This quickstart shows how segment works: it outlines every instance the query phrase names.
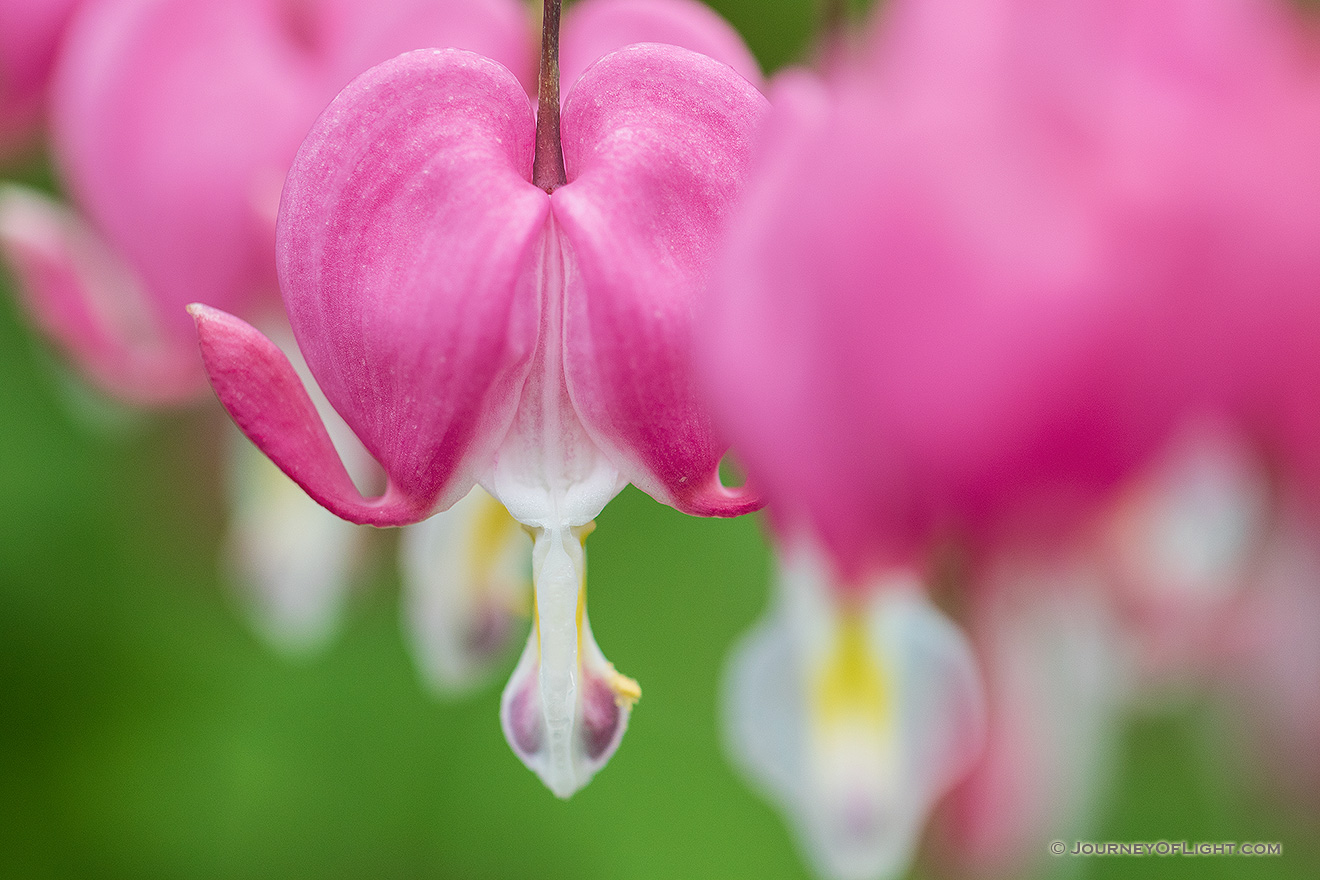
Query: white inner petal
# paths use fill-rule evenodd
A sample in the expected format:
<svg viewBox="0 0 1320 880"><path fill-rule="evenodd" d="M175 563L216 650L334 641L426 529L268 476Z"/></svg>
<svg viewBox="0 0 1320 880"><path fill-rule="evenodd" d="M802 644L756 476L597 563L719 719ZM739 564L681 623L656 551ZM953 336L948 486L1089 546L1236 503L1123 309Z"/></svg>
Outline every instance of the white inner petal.
<svg viewBox="0 0 1320 880"><path fill-rule="evenodd" d="M565 290L571 286L572 260L551 218L542 241L536 279L542 315L538 346L511 428L482 484L532 533L535 623L519 665L505 690L501 712L505 733L516 753L558 795L565 798L584 785L610 757L625 727L636 684L617 674L594 643L585 611L585 557L582 544L596 515L626 484L626 480L590 439L570 400L564 369Z"/></svg>
<svg viewBox="0 0 1320 880"><path fill-rule="evenodd" d="M490 493L502 502L514 518L533 529L558 530L583 527L592 521L628 482L591 440L570 400L564 368L565 292L573 266L552 218L541 243L537 285L541 300L541 325L537 349L512 425L490 471L480 480Z"/></svg>
<svg viewBox="0 0 1320 880"><path fill-rule="evenodd" d="M931 807L971 767L985 730L983 697L972 654L964 636L931 604L912 577L903 575L859 589L840 590L819 555L808 550L795 553L781 567L779 597L763 622L734 651L726 683L725 704L731 757L786 813L821 876L841 880L872 880L897 876L905 871Z"/></svg>
<svg viewBox="0 0 1320 880"><path fill-rule="evenodd" d="M1170 448L1160 465L1149 475L1127 509L1120 512L1120 552L1153 597L1181 601L1210 601L1226 599L1239 587L1268 526L1270 498L1269 477L1251 449L1229 430L1214 425L1190 425Z"/></svg>
<svg viewBox="0 0 1320 880"><path fill-rule="evenodd" d="M531 595L531 540L500 504L481 488L477 486L448 510L401 531L401 573L406 599L406 624L420 668L428 683L440 694L456 694L481 685L496 671L525 630Z"/></svg>
<svg viewBox="0 0 1320 880"><path fill-rule="evenodd" d="M962 863L1005 876L1029 873L1030 867L1052 857L1041 849L1041 841L1084 837L1094 833L1093 823L1118 742L1120 714L1128 673L1119 625L1105 593L1105 584L1084 566L1026 564L1005 565L976 614L978 639L990 689L995 696L988 749L972 778L959 794L958 852Z"/></svg>
<svg viewBox="0 0 1320 880"><path fill-rule="evenodd" d="M226 547L231 572L247 602L256 627L276 648L294 652L321 646L335 630L368 531L339 518L317 504L238 431L233 431L228 473L232 511ZM349 473L360 490L374 495L384 478L377 465L349 427L321 394L283 317L262 322L262 331L282 349L299 375Z"/></svg>

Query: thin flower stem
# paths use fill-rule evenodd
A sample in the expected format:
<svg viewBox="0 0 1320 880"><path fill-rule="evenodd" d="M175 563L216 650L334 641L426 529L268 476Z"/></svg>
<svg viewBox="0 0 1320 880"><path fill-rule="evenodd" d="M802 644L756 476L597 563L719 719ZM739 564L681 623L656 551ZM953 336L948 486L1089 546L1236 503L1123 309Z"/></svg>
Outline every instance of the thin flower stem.
<svg viewBox="0 0 1320 880"><path fill-rule="evenodd" d="M562 0L544 0L543 27L538 89L538 107L536 127L536 140L532 183L550 193L567 181L562 151L560 128L559 81L559 31Z"/></svg>
<svg viewBox="0 0 1320 880"><path fill-rule="evenodd" d="M822 40L834 42L845 32L849 18L849 6L847 0L820 0L819 25L819 36Z"/></svg>

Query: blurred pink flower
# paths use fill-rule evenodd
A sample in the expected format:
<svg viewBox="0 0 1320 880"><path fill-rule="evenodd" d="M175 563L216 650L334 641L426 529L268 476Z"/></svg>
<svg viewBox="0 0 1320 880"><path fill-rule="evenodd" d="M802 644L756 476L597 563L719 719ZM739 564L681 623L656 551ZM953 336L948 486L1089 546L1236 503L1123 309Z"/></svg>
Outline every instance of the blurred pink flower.
<svg viewBox="0 0 1320 880"><path fill-rule="evenodd" d="M822 78L794 72L776 82L762 148L718 278L704 350L712 387L739 453L788 528L813 530L849 575L929 552L932 542L953 539L982 554L1006 539L1056 540L1093 514L1119 480L1147 459L1188 409L1251 414L1309 331L1320 259L1314 246L1316 171L1295 139L1299 86L1295 21L1269 0L1123 2L1008 0L903 0L887 5L863 51ZM1283 353L1267 340L1292 322Z"/></svg>
<svg viewBox="0 0 1320 880"><path fill-rule="evenodd" d="M0 159L24 145L30 140L44 110L48 86L60 40L67 24L81 0L0 0Z"/></svg>
<svg viewBox="0 0 1320 880"><path fill-rule="evenodd" d="M1274 788L1315 809L1320 769L1315 750L1320 740L1320 566L1314 511L1269 472L1259 452L1234 432L1202 425L1183 431L1155 467L1132 485L1108 519L1101 547L1132 661L1132 695L1144 705L1166 706L1209 696L1221 705L1225 727L1240 738L1233 744L1251 771L1252 785Z"/></svg>
<svg viewBox="0 0 1320 880"><path fill-rule="evenodd" d="M205 392L204 374L185 304L202 294L243 313L293 344L275 292L274 219L283 177L301 138L319 111L353 75L402 50L432 44L468 46L495 54L532 81L528 18L515 1L353 0L106 0L80 7L69 25L52 86L51 151L78 210L16 185L0 189L0 242L30 315L85 378L119 401L150 407L195 402ZM256 625L281 648L304 649L325 640L364 550L364 536L320 510L245 443L231 445L227 470L233 499L225 566L253 612ZM320 396L313 391L353 475L367 486L377 479L369 456Z"/></svg>
<svg viewBox="0 0 1320 880"><path fill-rule="evenodd" d="M1283 795L1314 813L1320 812L1320 549L1320 541L1313 523L1286 513L1272 535L1264 558L1243 591L1221 630L1225 638L1212 658L1215 688L1228 729L1241 737L1239 744L1250 784Z"/></svg>
<svg viewBox="0 0 1320 880"><path fill-rule="evenodd" d="M89 5L72 21L56 77L51 112L55 163L82 216L34 211L32 201L5 200L3 242L32 314L85 375L116 398L143 404L172 403L191 398L205 387L185 304L200 299L255 317L277 308L273 252L273 221L283 178L302 137L319 111L355 74L404 50L436 43L478 50L499 59L532 81L527 16L514 0L389 0L385 2L272 0L110 0Z"/></svg>
<svg viewBox="0 0 1320 880"><path fill-rule="evenodd" d="M1120 485L1149 462L1188 419L1223 421L1276 451L1276 461L1294 477L1320 462L1316 289L1320 283L1320 172L1313 81L1294 12L1271 0L896 0L885 5L863 41L830 58L823 75L794 70L778 77L746 192L716 274L699 348L716 407L753 482L767 497L782 544L819 544L833 565L837 602L874 603L881 575L897 568L934 569L944 556L960 561L987 683L991 722L988 753L957 799L950 835L966 845L968 861L1019 868L1028 838L1086 813L1125 682L1106 678L1133 647L1108 624L1118 612L1088 542ZM1097 583L1073 590L1037 573L1054 571L1051 559ZM1040 594L1036 611L996 608L996 594ZM1061 646L1054 638L1073 613L1096 628ZM823 821L799 803L785 806L801 827ZM1023 584L1010 590L989 587L1014 565ZM1056 790L1051 775L1066 764L1074 775ZM1085 705L1086 720L1071 719L1071 695Z"/></svg>
<svg viewBox="0 0 1320 880"><path fill-rule="evenodd" d="M284 301L307 363L325 394L387 473L385 495L365 499L348 477L301 382L277 347L249 325L209 305L192 307L208 372L218 396L244 432L315 499L347 520L380 525L414 523L456 502L479 480L534 535L535 626L501 705L504 730L515 752L561 797L583 786L615 750L640 689L603 659L586 620L583 543L595 516L629 481L687 514L733 516L759 506L753 495L721 485L717 468L724 449L699 400L689 362L693 312L703 291L716 237L742 186L753 134L766 105L756 87L722 62L675 46L641 43L607 55L588 69L569 92L557 131L557 71L543 69L540 126L525 91L508 69L480 55L454 50L414 51L370 70L340 94L309 133L284 184L277 252Z"/></svg>
<svg viewBox="0 0 1320 880"><path fill-rule="evenodd" d="M944 877L1036 877L1053 857L1046 848L1047 841L1077 839L1095 835L1116 760L1130 685L1130 643L1093 559L1075 555L1058 559L1043 557L1002 559L980 580L965 609L977 662L984 675L989 716L985 751L932 817L932 851Z"/></svg>
<svg viewBox="0 0 1320 880"><path fill-rule="evenodd" d="M1223 651L1231 642L1243 596L1275 548L1274 532L1283 513L1279 492L1258 451L1239 432L1224 425L1201 422L1188 425L1174 435L1164 451L1126 485L1100 523L1098 550L1104 576L1134 654L1134 686L1147 697L1155 696L1167 703L1170 698L1203 691L1219 672Z"/></svg>

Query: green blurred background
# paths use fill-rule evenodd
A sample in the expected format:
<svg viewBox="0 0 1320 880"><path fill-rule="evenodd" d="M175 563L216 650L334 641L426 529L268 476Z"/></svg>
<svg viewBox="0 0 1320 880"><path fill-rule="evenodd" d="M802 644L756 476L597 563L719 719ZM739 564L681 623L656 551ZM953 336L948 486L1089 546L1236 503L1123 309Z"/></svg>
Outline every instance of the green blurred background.
<svg viewBox="0 0 1320 880"><path fill-rule="evenodd" d="M646 878L799 878L807 876L782 820L742 784L722 758L716 696L726 649L759 615L767 596L769 553L756 517L730 522L689 519L629 489L605 511L590 545L593 628L607 655L646 691L620 752L594 782L567 803L556 800L505 746L498 724L499 684L464 702L438 702L423 689L402 643L392 533L378 533L371 572L351 599L342 631L325 651L297 661L275 654L256 639L216 568L225 504L218 474L225 420L217 405L166 417L136 418L87 397L18 316L7 280L0 279L0 756L0 877L9 878ZM1271 800L1220 749L1209 707L1193 704L1130 720L1121 768L1093 839L1282 841L1283 858L1115 859L1053 862L1069 877L1320 877L1320 835L1311 816ZM713 2L739 28L769 70L800 56L808 42L813 5L806 0ZM44 171L19 170L31 182Z"/></svg>

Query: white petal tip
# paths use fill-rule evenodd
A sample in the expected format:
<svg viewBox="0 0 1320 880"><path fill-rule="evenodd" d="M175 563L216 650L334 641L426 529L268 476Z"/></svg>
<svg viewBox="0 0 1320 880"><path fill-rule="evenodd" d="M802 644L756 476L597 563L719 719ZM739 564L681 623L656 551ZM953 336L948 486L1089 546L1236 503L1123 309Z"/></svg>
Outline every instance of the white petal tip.
<svg viewBox="0 0 1320 880"><path fill-rule="evenodd" d="M797 831L802 848L821 876L833 880L879 880L901 876L907 869L933 804L970 768L982 741L985 721L980 681L967 640L918 591L881 586L846 603L830 591L818 572L786 574L780 604L736 650L730 662L724 695L728 746L734 763L781 809Z"/></svg>
<svg viewBox="0 0 1320 880"><path fill-rule="evenodd" d="M586 611L582 541L590 527L552 532L538 531L534 551L536 575L536 620L521 659L504 692L501 704L501 722L510 746L527 767L533 770L556 796L566 799L587 784L615 753L626 729L633 706L642 694L636 681L618 673L602 654L592 634Z"/></svg>

